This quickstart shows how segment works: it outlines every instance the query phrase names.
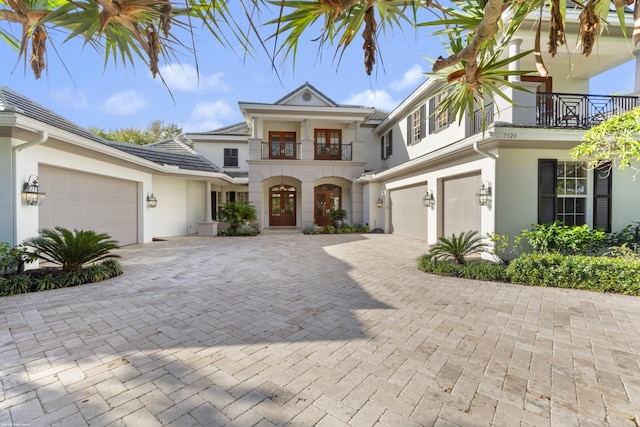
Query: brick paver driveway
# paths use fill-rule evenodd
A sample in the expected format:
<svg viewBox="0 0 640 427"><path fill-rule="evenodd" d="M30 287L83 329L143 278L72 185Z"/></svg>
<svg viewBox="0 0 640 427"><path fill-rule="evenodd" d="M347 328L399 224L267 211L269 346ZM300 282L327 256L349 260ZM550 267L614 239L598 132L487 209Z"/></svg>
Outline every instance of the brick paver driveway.
<svg viewBox="0 0 640 427"><path fill-rule="evenodd" d="M640 420L640 298L569 290L547 289L445 278L423 274L415 269L415 258L425 251L423 243L391 235L305 236L301 234L267 234L252 238L180 238L122 249L125 275L102 283L34 294L0 298L0 425L29 426L123 425L134 426L175 425L410 426L414 425L505 426L637 426Z"/></svg>

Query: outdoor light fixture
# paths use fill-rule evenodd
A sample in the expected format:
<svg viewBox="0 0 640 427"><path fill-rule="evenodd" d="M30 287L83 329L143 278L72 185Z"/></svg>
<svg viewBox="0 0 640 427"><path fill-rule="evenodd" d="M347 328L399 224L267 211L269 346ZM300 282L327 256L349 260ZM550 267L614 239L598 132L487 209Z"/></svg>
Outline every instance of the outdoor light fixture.
<svg viewBox="0 0 640 427"><path fill-rule="evenodd" d="M147 197L147 203L149 208L154 208L157 206L157 202L158 202L156 198L153 194L154 193L150 192Z"/></svg>
<svg viewBox="0 0 640 427"><path fill-rule="evenodd" d="M43 189L39 186L38 181L38 177L34 175L30 175L28 179L23 186L22 194L23 204L31 206L37 206L41 205L44 201L46 195Z"/></svg>
<svg viewBox="0 0 640 427"><path fill-rule="evenodd" d="M376 205L379 209L380 208L384 205L384 192L381 192L379 197L377 201L376 200Z"/></svg>
<svg viewBox="0 0 640 427"><path fill-rule="evenodd" d="M433 208L435 205L435 199L433 194L433 190L427 189L425 194L422 199L423 205L426 207Z"/></svg>
<svg viewBox="0 0 640 427"><path fill-rule="evenodd" d="M487 206L489 205L492 193L490 181L484 180L481 184L479 191L476 195L478 202L480 206Z"/></svg>

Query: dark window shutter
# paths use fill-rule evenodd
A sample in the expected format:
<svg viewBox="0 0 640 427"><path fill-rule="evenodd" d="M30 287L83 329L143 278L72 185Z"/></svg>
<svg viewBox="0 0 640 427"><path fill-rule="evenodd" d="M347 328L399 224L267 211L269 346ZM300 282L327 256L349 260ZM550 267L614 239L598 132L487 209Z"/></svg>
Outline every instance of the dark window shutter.
<svg viewBox="0 0 640 427"><path fill-rule="evenodd" d="M380 138L381 146L381 159L384 160L385 158L385 135L384 135Z"/></svg>
<svg viewBox="0 0 640 427"><path fill-rule="evenodd" d="M425 137L426 135L426 116L427 118L426 104L422 104L419 111L420 119L420 137L421 139Z"/></svg>
<svg viewBox="0 0 640 427"><path fill-rule="evenodd" d="M435 109L435 98L431 98L429 101L429 132L430 134L434 132L435 128L435 113L434 115Z"/></svg>
<svg viewBox="0 0 640 427"><path fill-rule="evenodd" d="M407 136L406 145L410 145L413 143L412 124L412 114L410 114L407 118Z"/></svg>
<svg viewBox="0 0 640 427"><path fill-rule="evenodd" d="M556 202L557 180L557 161L554 159L538 159L538 224L545 224L553 223L556 218Z"/></svg>
<svg viewBox="0 0 640 427"><path fill-rule="evenodd" d="M390 156L393 154L393 131L391 130L390 129L387 135L388 144L388 148L389 147L387 155Z"/></svg>
<svg viewBox="0 0 640 427"><path fill-rule="evenodd" d="M602 229L606 232L611 232L611 212L612 172L611 163L606 163L594 169L594 184L593 229Z"/></svg>

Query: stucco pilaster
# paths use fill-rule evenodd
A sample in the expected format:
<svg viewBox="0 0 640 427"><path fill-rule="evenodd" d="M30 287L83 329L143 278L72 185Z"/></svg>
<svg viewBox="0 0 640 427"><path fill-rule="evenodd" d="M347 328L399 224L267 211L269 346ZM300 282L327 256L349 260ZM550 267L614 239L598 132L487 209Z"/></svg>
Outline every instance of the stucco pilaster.
<svg viewBox="0 0 640 427"><path fill-rule="evenodd" d="M301 217L301 222L300 226L303 228L309 225L314 223L314 181L304 180L301 183L301 190L300 194L301 200L300 206L301 212L300 219Z"/></svg>
<svg viewBox="0 0 640 427"><path fill-rule="evenodd" d="M0 204L3 208L0 211L0 242L8 242L12 245L16 245L15 238L15 201L13 197L13 191L15 180L14 174L15 174L12 163L12 148L11 139L0 137L0 184Z"/></svg>
<svg viewBox="0 0 640 427"><path fill-rule="evenodd" d="M261 159L262 157L262 139L258 138L250 138L248 139L249 149L249 159Z"/></svg>

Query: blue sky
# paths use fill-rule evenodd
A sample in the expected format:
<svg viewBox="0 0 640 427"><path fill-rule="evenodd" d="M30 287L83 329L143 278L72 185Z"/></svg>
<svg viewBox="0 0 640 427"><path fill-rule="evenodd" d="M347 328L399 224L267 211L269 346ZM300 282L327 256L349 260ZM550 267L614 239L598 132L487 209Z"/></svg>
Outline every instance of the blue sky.
<svg viewBox="0 0 640 427"><path fill-rule="evenodd" d="M302 40L294 68L290 59L285 65L278 64L278 73L274 72L265 52L258 52L256 56L245 58L242 49L223 48L208 34L199 34L197 42L200 74L198 80L193 57L186 55L180 58L181 64L161 64L161 71L173 95L163 86L159 78L153 79L143 63L139 62L135 69L111 62L104 68L104 57L78 40L48 46L48 70L36 81L29 67L18 61L17 54L4 44L0 44L0 84L7 86L84 127L95 126L106 129L127 127L144 128L152 119L180 125L187 132L207 131L243 120L236 104L240 101L259 102L273 102L307 81L338 103L373 106L389 111L413 91L424 79L422 73L429 70L431 64L424 57L435 58L443 51L439 39L427 35L433 30L424 28L417 38L413 32L396 32L380 39L381 59L371 77L364 74L362 39L358 36L343 56L339 67L334 58L334 49L328 46L318 56L318 44L311 41L317 34L308 33L307 40ZM633 90L633 80L610 77L633 74L633 64L626 64L619 69L593 80L590 92L600 94Z"/></svg>

